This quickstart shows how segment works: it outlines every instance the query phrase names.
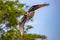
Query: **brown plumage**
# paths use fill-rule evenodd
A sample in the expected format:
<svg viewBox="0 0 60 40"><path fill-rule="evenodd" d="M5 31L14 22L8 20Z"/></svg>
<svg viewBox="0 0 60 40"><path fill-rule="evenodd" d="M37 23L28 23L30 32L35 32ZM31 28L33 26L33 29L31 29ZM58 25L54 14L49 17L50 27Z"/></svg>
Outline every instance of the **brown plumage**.
<svg viewBox="0 0 60 40"><path fill-rule="evenodd" d="M25 24L27 20L31 19L34 15L34 11L42 7L50 5L48 4L38 4L40 5L35 5L31 7L28 11L27 13L26 11L26 15L23 16L20 23L19 22L20 26L19 24L20 28L21 36L25 35L24 34L24 24Z"/></svg>
<svg viewBox="0 0 60 40"><path fill-rule="evenodd" d="M28 11L29 12L34 11L42 7L50 5L48 4L37 4L39 5L35 5L31 7Z"/></svg>
<svg viewBox="0 0 60 40"><path fill-rule="evenodd" d="M20 30L21 36L25 35L24 34L24 26L25 22L33 17L34 13L33 11L29 13L28 13L22 17L20 24L19 22Z"/></svg>

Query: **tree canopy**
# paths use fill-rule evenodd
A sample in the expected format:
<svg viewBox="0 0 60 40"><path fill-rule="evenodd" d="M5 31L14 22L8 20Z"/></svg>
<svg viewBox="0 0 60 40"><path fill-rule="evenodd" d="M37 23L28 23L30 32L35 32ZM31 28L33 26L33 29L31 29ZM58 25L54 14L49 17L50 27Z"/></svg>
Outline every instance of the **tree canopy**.
<svg viewBox="0 0 60 40"><path fill-rule="evenodd" d="M13 28L3 34L1 38L3 39L1 40L21 40L21 36L19 30L17 28ZM46 39L47 37L44 35L35 34L27 33L27 31L25 31L24 36L24 40L34 40L38 38L42 39ZM28 29L27 27L26 29ZM30 28L29 27L29 29L30 29Z"/></svg>
<svg viewBox="0 0 60 40"><path fill-rule="evenodd" d="M0 23L6 23L6 27L7 26L10 27L8 26L12 27L10 26L16 26L18 23L17 17L19 17L21 15L25 14L25 11L21 8L23 8L24 4L19 3L17 0L13 1L10 1L6 0L8 1L4 0L6 1L0 0ZM9 22L7 23L5 22Z"/></svg>

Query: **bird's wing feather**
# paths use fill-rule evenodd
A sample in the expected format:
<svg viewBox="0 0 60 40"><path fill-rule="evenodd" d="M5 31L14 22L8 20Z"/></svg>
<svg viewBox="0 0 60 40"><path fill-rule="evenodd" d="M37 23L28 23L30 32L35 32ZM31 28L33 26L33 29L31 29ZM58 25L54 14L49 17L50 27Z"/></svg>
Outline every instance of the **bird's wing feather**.
<svg viewBox="0 0 60 40"><path fill-rule="evenodd" d="M22 18L21 22L19 22L20 30L21 36L25 35L24 34L24 25L27 20L27 16L25 14Z"/></svg>
<svg viewBox="0 0 60 40"><path fill-rule="evenodd" d="M48 4L38 4L40 5L35 5L31 7L28 11L29 12L37 10L39 8L50 5Z"/></svg>

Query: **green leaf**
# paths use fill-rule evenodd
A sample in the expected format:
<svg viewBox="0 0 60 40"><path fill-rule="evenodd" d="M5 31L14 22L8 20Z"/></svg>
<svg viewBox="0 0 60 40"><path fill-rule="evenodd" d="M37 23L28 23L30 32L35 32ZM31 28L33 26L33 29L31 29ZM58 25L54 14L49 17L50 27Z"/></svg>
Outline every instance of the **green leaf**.
<svg viewBox="0 0 60 40"><path fill-rule="evenodd" d="M0 20L0 24L3 22L1 17Z"/></svg>
<svg viewBox="0 0 60 40"><path fill-rule="evenodd" d="M20 8L24 7L25 4L18 4L18 8Z"/></svg>
<svg viewBox="0 0 60 40"><path fill-rule="evenodd" d="M26 31L27 31L32 28L34 28L30 25L27 25Z"/></svg>

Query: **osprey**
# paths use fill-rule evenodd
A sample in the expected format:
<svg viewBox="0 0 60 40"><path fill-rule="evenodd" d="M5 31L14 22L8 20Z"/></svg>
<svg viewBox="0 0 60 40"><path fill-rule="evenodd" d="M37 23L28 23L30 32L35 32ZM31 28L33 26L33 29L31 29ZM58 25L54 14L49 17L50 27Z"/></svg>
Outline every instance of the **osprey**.
<svg viewBox="0 0 60 40"><path fill-rule="evenodd" d="M29 9L23 17L22 18L20 23L19 21L20 32L22 37L24 34L24 24L25 24L27 20L31 19L34 15L34 11L42 7L50 5L48 4L37 4L39 5L35 5L30 8Z"/></svg>

